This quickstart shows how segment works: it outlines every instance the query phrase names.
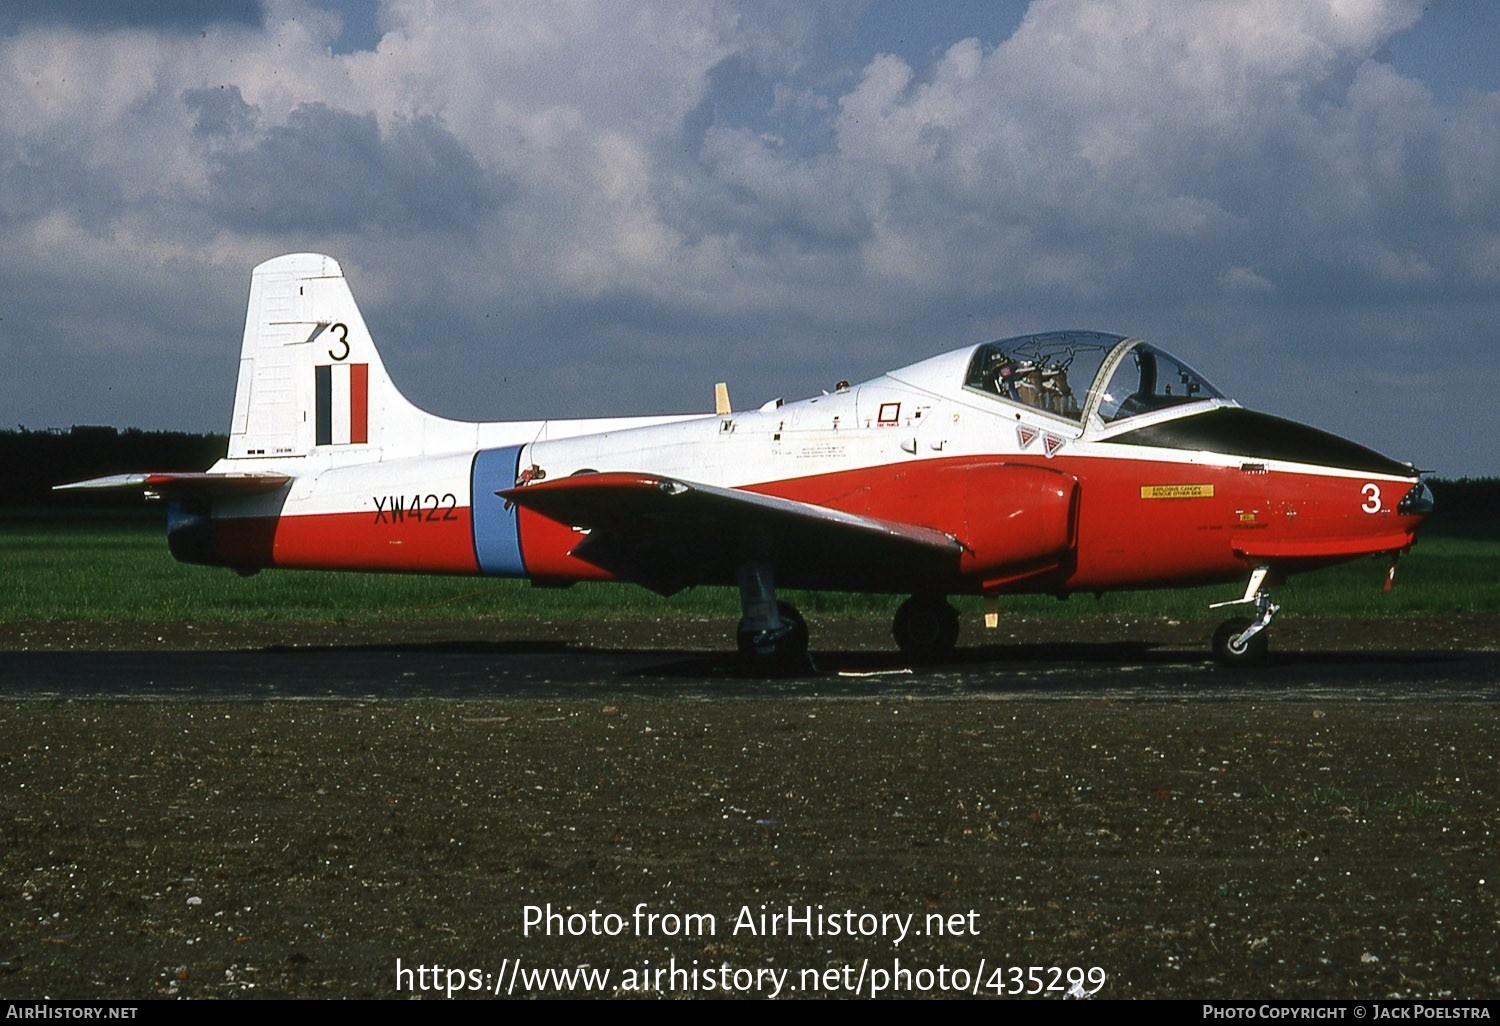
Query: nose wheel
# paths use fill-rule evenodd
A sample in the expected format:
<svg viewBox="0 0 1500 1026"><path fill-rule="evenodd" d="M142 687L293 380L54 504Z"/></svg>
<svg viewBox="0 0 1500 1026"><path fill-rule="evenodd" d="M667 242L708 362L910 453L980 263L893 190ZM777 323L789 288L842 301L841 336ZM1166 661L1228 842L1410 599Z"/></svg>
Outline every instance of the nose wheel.
<svg viewBox="0 0 1500 1026"><path fill-rule="evenodd" d="M1255 665L1264 662L1268 653L1268 635L1262 631L1254 631L1257 621L1249 619L1233 619L1224 622L1215 630L1212 641L1213 656L1216 661L1225 665Z"/></svg>
<svg viewBox="0 0 1500 1026"><path fill-rule="evenodd" d="M1245 595L1241 599L1212 604L1211 608L1254 603L1256 614L1253 618L1239 618L1226 621L1217 627L1212 640L1212 649L1215 660L1223 665L1238 666L1256 665L1264 662L1268 654L1268 638L1267 629L1281 607L1273 602L1265 585L1269 571L1269 567L1259 567L1252 573Z"/></svg>

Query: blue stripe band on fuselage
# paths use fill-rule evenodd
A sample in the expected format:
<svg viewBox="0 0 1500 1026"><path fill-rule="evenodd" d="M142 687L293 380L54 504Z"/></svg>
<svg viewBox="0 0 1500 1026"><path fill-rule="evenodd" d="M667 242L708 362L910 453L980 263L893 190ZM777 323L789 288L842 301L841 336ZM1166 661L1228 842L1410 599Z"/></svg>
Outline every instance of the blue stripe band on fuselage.
<svg viewBox="0 0 1500 1026"><path fill-rule="evenodd" d="M494 493L515 486L521 445L478 451L474 458L471 479L471 512L476 558L482 575L525 577L517 524L517 508L512 504L508 509L506 502Z"/></svg>

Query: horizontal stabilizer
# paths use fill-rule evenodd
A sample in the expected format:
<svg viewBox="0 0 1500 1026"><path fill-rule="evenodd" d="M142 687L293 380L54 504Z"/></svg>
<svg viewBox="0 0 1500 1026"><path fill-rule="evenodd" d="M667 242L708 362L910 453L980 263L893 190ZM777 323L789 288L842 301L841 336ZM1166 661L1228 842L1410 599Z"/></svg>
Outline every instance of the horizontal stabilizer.
<svg viewBox="0 0 1500 1026"><path fill-rule="evenodd" d="M273 492L285 486L291 479L288 475L273 473L146 472L114 475L54 486L54 491L85 491L138 490L149 496L184 497L206 497L249 495Z"/></svg>

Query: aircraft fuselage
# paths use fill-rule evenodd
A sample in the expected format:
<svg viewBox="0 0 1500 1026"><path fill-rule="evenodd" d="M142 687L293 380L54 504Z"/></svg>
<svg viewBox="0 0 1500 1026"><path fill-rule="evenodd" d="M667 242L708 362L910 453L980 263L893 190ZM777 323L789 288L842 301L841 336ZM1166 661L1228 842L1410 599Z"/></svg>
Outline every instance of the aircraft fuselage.
<svg viewBox="0 0 1500 1026"><path fill-rule="evenodd" d="M1395 556L1410 546L1432 500L1414 468L1313 428L1242 409L1181 360L1139 340L1093 332L1050 332L966 347L804 400L733 412L724 396L713 415L478 423L447 420L415 408L391 382L336 260L313 253L268 260L253 271L227 457L207 472L122 474L67 487L147 489L170 502L169 540L177 558L238 569L295 568L523 577L548 586L587 580L628 580L665 594L701 583L736 585L741 595L740 649L752 657L800 658L808 639L800 615L775 596L777 586L910 594L892 628L903 650L939 657L958 636L952 594L1055 593L1162 587L1250 578L1244 598L1257 615L1224 624L1214 648L1228 660L1257 655L1276 609L1266 589L1287 574L1368 555Z"/></svg>

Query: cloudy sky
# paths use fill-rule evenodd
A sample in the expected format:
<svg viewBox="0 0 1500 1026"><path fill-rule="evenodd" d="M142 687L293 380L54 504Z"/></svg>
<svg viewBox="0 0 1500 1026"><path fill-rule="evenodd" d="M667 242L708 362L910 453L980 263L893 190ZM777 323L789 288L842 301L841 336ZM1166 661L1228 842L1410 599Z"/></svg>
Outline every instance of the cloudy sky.
<svg viewBox="0 0 1500 1026"><path fill-rule="evenodd" d="M84 423L226 431L251 266L283 252L313 250L339 258L396 381L419 405L448 416L483 419L711 410L713 381L728 380L737 407L799 397L956 347L1033 330L1078 327L1141 335L1180 355L1245 405L1315 423L1447 476L1500 474L1500 63L1500 5L1480 0L1072 0L930 4L836 0L528 2L241 0L220 3L11 0L0 16L0 423L38 428Z"/></svg>

